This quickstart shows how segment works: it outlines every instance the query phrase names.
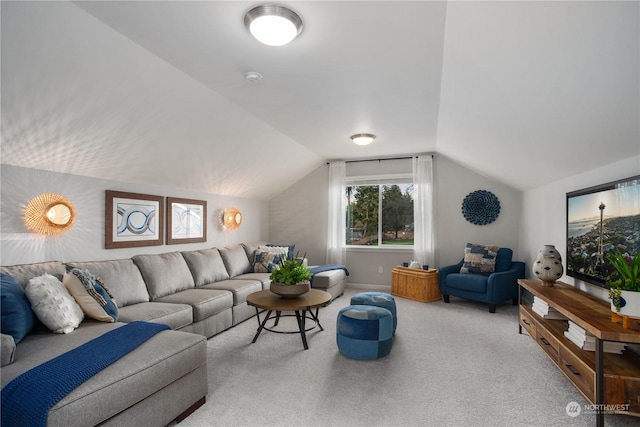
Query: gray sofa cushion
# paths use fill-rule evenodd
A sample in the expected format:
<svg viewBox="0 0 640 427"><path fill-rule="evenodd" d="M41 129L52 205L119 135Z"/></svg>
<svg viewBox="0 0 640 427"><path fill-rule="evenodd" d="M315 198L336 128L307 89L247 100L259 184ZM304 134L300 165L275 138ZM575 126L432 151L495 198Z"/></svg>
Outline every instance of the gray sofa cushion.
<svg viewBox="0 0 640 427"><path fill-rule="evenodd" d="M186 262L181 253L177 252L153 255L137 255L132 258L141 272L152 300L187 289L195 287L193 277Z"/></svg>
<svg viewBox="0 0 640 427"><path fill-rule="evenodd" d="M228 279L230 280L222 281L203 286L203 289L214 289L230 291L233 295L233 305L237 306L246 302L246 298L249 294L263 290L262 282L255 280Z"/></svg>
<svg viewBox="0 0 640 427"><path fill-rule="evenodd" d="M5 366L11 364L14 360L15 356L16 346L14 339L11 335L4 334L0 334L0 354L1 362L0 366Z"/></svg>
<svg viewBox="0 0 640 427"><path fill-rule="evenodd" d="M140 321L145 321L165 324L171 327L172 329L177 330L189 325L193 322L193 310L191 306L186 304L180 304L160 302L146 302L123 307L119 313L119 321L123 322Z"/></svg>
<svg viewBox="0 0 640 427"><path fill-rule="evenodd" d="M46 273L53 275L61 281L66 271L63 263L56 261L50 261L52 262L47 262L0 267L0 271L15 278L17 282L25 288L31 278L38 277Z"/></svg>
<svg viewBox="0 0 640 427"><path fill-rule="evenodd" d="M230 291L220 290L197 288L199 289L190 289L173 294L165 296L155 301L160 302L191 305L193 312L193 321L198 322L221 312L227 309L232 308L233 304L233 297Z"/></svg>
<svg viewBox="0 0 640 427"><path fill-rule="evenodd" d="M150 301L150 297L140 271L131 259L118 260L87 262L71 262L66 264L71 269L75 268L87 270L97 277L101 279L113 295L119 308L133 304Z"/></svg>
<svg viewBox="0 0 640 427"><path fill-rule="evenodd" d="M204 337L189 333L170 331L161 331L131 352L96 374L68 394L48 412L47 426L97 425L166 387L207 363L206 342ZM14 378L25 371L76 347L106 332L123 325L120 323L106 323L90 320L82 323L81 327L70 334L62 336L48 332L40 334L30 334L19 345L18 356L12 364L2 368L1 383L3 387Z"/></svg>
<svg viewBox="0 0 640 427"><path fill-rule="evenodd" d="M243 245L239 244L219 249L219 251L230 277L232 278L238 275L250 272L251 270L251 264Z"/></svg>
<svg viewBox="0 0 640 427"><path fill-rule="evenodd" d="M196 287L215 282L228 279L229 275L219 252L216 248L210 249L181 252L191 272L195 282Z"/></svg>
<svg viewBox="0 0 640 427"><path fill-rule="evenodd" d="M265 246L269 243L267 242L254 242L250 243L243 243L242 245L244 249L248 259L249 259L251 263L254 260L257 248L260 246Z"/></svg>

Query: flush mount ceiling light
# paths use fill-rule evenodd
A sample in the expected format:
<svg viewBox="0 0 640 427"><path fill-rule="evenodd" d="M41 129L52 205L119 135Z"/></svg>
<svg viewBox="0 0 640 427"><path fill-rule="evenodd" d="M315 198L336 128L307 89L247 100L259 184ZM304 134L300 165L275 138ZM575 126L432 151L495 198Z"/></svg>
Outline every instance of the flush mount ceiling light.
<svg viewBox="0 0 640 427"><path fill-rule="evenodd" d="M271 46L282 46L292 41L302 30L303 24L301 18L294 12L284 7L276 5L261 5L250 10L245 14L244 21L246 27L255 38L262 43Z"/></svg>
<svg viewBox="0 0 640 427"><path fill-rule="evenodd" d="M356 144L361 145L367 145L373 142L373 141L376 137L375 135L366 133L362 133L364 134L356 134L351 136L351 140Z"/></svg>

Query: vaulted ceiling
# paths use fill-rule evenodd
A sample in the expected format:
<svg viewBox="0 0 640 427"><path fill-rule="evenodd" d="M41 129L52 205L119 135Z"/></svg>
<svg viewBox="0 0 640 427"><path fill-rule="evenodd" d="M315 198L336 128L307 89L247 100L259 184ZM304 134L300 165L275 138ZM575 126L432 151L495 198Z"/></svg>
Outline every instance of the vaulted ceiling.
<svg viewBox="0 0 640 427"><path fill-rule="evenodd" d="M55 1L1 1L2 71L2 163L46 170L132 182L151 183L213 193L267 200L328 160L384 157L434 152L522 191L640 154L640 10L638 2L522 1L283 1L305 21L302 34L289 45L277 48L260 44L250 36L243 23L244 12L256 5L256 1ZM349 135L369 131L379 137L365 148L350 142ZM250 70L263 74L260 84L249 85L243 77Z"/></svg>

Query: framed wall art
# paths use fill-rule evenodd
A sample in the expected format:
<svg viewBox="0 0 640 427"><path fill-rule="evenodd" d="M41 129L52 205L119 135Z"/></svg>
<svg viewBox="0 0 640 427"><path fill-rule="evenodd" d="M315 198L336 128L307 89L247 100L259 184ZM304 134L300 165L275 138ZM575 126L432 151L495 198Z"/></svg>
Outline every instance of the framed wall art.
<svg viewBox="0 0 640 427"><path fill-rule="evenodd" d="M105 233L105 249L163 245L164 206L164 198L160 196L106 190Z"/></svg>
<svg viewBox="0 0 640 427"><path fill-rule="evenodd" d="M566 245L567 275L603 288L608 288L608 282L615 269L607 257L617 249L631 258L640 253L640 240L637 235L640 228L640 175L631 177L567 193L566 198Z"/></svg>
<svg viewBox="0 0 640 427"><path fill-rule="evenodd" d="M167 209L168 213L167 224L167 244L178 244L206 242L207 234L207 201L167 197Z"/></svg>

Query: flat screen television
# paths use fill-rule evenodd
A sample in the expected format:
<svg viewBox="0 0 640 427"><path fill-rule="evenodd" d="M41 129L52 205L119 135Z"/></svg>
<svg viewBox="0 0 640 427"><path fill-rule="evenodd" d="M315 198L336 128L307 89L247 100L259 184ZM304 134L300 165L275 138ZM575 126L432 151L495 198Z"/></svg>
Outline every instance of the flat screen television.
<svg viewBox="0 0 640 427"><path fill-rule="evenodd" d="M607 254L617 248L632 257L640 252L640 175L572 192L566 193L566 234L567 238L566 275L608 289L607 283L611 274L615 271L607 259Z"/></svg>

